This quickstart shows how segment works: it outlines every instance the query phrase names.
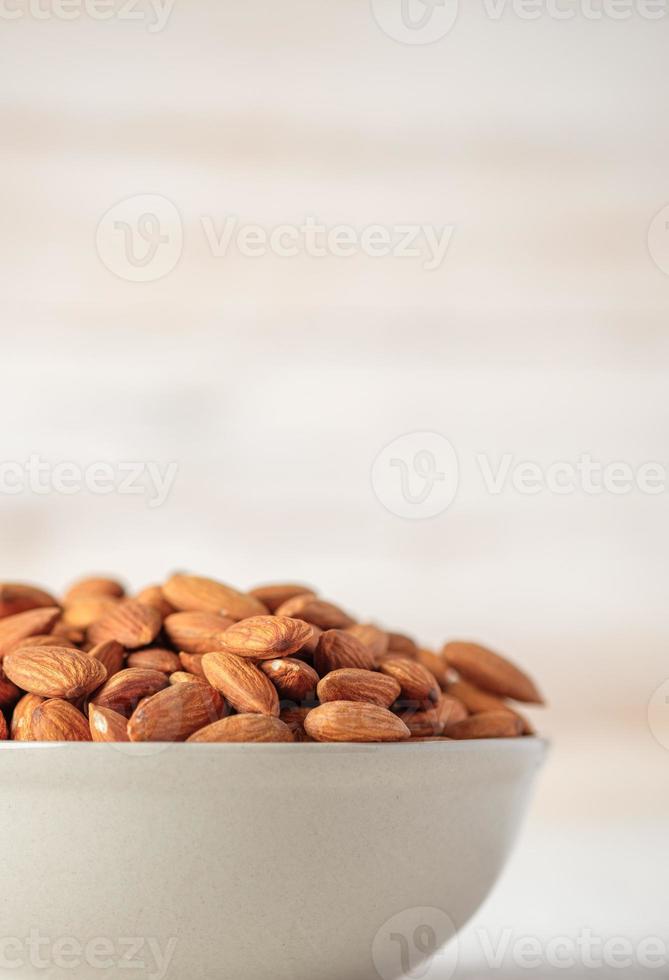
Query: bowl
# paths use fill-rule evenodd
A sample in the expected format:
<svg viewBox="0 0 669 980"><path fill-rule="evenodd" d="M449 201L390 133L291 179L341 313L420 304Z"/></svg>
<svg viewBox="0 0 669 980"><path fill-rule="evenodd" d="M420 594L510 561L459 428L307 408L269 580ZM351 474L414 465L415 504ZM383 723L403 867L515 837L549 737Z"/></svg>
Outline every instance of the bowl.
<svg viewBox="0 0 669 980"><path fill-rule="evenodd" d="M394 980L424 959L451 955L438 951L475 913L497 879L517 836L547 744L538 738L378 744L166 744L0 743L0 975L20 980L126 976L154 980Z"/></svg>

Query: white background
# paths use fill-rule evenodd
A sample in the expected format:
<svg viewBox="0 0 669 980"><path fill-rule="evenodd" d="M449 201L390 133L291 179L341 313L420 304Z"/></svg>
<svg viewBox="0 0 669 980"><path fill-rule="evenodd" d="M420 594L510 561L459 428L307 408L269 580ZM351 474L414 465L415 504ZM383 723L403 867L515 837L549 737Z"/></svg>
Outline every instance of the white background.
<svg viewBox="0 0 669 980"><path fill-rule="evenodd" d="M509 10L498 22L485 16L482 3L468 4L450 35L429 46L396 43L382 32L365 3L177 1L165 31L151 34L145 21L0 19L2 363L2 461L154 461L179 465L175 485L164 507L151 509L143 495L0 494L0 578L37 580L56 589L84 570L125 572L136 587L186 567L243 586L274 578L306 580L364 617L407 630L435 647L449 637L472 636L510 653L539 677L552 705L537 721L555 744L526 833L506 876L464 940L460 976L484 974L475 926L549 939L591 930L602 938L658 936L667 941L669 753L653 736L645 718L649 699L669 675L667 605L668 494L488 494L475 458L575 462L584 452L603 462L669 463L669 277L650 256L646 238L653 215L669 203L668 15L660 20L520 19ZM269 228L314 216L328 225L454 224L447 261L430 273L414 258L211 255L200 224L203 215L221 224L228 215ZM452 507L424 522L397 517L379 503L370 478L378 451L400 435L425 430L445 435L458 453L461 483ZM183 250L177 266L158 282L131 283L108 271L96 249L97 223L116 202L147 193L173 201L183 223ZM614 976L657 975L657 971L617 969ZM591 975L577 967L554 975ZM499 977L518 974L509 960Z"/></svg>

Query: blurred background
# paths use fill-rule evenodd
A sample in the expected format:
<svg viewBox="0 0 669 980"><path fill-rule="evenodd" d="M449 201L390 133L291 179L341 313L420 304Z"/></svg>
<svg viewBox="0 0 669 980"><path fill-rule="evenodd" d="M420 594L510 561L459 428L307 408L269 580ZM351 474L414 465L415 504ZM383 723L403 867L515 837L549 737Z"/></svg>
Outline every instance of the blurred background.
<svg viewBox="0 0 669 980"><path fill-rule="evenodd" d="M669 525L669 133L667 126L669 4L634 2L488 3L400 6L400 0L157 3L7 0L0 13L1 263L3 316L0 479L1 579L36 581L55 590L87 570L118 573L138 587L185 568L245 587L272 579L304 580L362 617L408 632L436 648L448 638L476 638L514 657L538 678L551 703L535 720L554 746L526 832L502 882L462 940L458 977L517 976L516 940L533 936L542 948L529 976L643 976L669 972L666 884L669 867L669 674L667 604ZM600 944L594 963L568 951L588 930ZM655 961L640 951L647 938L665 943ZM503 953L496 967L486 955L485 936Z"/></svg>

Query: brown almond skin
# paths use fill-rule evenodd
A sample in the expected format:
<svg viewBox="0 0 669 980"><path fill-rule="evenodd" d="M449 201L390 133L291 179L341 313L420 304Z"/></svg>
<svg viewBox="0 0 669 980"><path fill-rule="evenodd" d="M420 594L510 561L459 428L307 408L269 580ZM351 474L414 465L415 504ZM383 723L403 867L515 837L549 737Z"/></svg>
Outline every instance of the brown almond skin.
<svg viewBox="0 0 669 980"><path fill-rule="evenodd" d="M203 683L173 685L151 697L135 710L128 724L128 735L131 742L162 742L183 741L196 732L225 716L227 709L225 702L218 691Z"/></svg>
<svg viewBox="0 0 669 980"><path fill-rule="evenodd" d="M33 712L31 724L32 740L53 742L66 741L86 742L91 741L89 725L83 714L70 702L60 699L49 699L37 706Z"/></svg>
<svg viewBox="0 0 669 980"><path fill-rule="evenodd" d="M290 729L296 742L311 742L315 741L311 737L307 735L304 729L304 722L311 708L305 707L289 707L281 710L280 718Z"/></svg>
<svg viewBox="0 0 669 980"><path fill-rule="evenodd" d="M472 715L459 722L446 726L446 734L453 739L507 738L520 736L522 732L522 722L518 717L506 712L487 712L482 714Z"/></svg>
<svg viewBox="0 0 669 980"><path fill-rule="evenodd" d="M388 635L388 652L401 653L405 655L408 659L412 659L416 658L418 651L418 647L414 640L404 634L390 632Z"/></svg>
<svg viewBox="0 0 669 980"><path fill-rule="evenodd" d="M233 654L258 660L287 657L300 650L313 634L312 626L301 620L277 615L250 617L231 626L220 636L221 649Z"/></svg>
<svg viewBox="0 0 669 980"><path fill-rule="evenodd" d="M276 688L261 670L247 660L234 655L221 652L212 652L203 656L202 663L205 677L212 686L222 693L227 701L240 713L255 713L274 716L278 716L280 712L279 700Z"/></svg>
<svg viewBox="0 0 669 980"><path fill-rule="evenodd" d="M442 735L448 725L464 720L468 715L467 710L462 703L450 695L442 694L435 707L424 709L409 707L396 711L412 733L412 737L437 737Z"/></svg>
<svg viewBox="0 0 669 980"><path fill-rule="evenodd" d="M163 594L162 587L158 585L152 585L144 588L135 596L135 600L145 605L151 606L157 610L163 619L172 614L176 611Z"/></svg>
<svg viewBox="0 0 669 980"><path fill-rule="evenodd" d="M175 612L165 619L163 626L171 642L178 650L194 654L202 654L222 649L221 639L226 630L236 622L234 619L210 612L204 611Z"/></svg>
<svg viewBox="0 0 669 980"><path fill-rule="evenodd" d="M387 709L374 704L348 701L332 701L312 709L306 717L304 726L307 734L318 742L388 742L401 741L409 738L411 733L403 721Z"/></svg>
<svg viewBox="0 0 669 980"><path fill-rule="evenodd" d="M376 661L380 660L387 652L389 647L389 636L386 632L371 624L355 624L347 628L346 632L355 637L362 642L364 646L368 648L373 655Z"/></svg>
<svg viewBox="0 0 669 980"><path fill-rule="evenodd" d="M231 716L211 724L197 732L188 738L188 742L212 743L273 742L294 742L292 730L278 718L265 715L248 713Z"/></svg>
<svg viewBox="0 0 669 980"><path fill-rule="evenodd" d="M37 646L52 646L57 645L64 648L79 649L78 645L72 641L62 636L56 636L52 633L48 634L42 634L32 635L19 641L6 651L6 653L15 652L26 646L34 647Z"/></svg>
<svg viewBox="0 0 669 980"><path fill-rule="evenodd" d="M469 713L474 714L501 711L505 711L515 716L521 720L523 728L523 734L529 735L534 733L532 726L526 717L518 712L499 697L482 690L467 682L460 680L449 684L448 693L465 705Z"/></svg>
<svg viewBox="0 0 669 980"><path fill-rule="evenodd" d="M89 595L76 598L67 603L63 609L62 622L68 627L76 629L86 630L94 623L104 617L119 604L120 599L116 597L107 595Z"/></svg>
<svg viewBox="0 0 669 980"><path fill-rule="evenodd" d="M161 615L155 608L140 603L133 599L126 599L118 602L103 616L88 628L88 640L95 644L114 639L128 649L135 649L150 645L158 634L162 623Z"/></svg>
<svg viewBox="0 0 669 980"><path fill-rule="evenodd" d="M111 678L123 668L125 661L125 650L121 644L114 640L109 641L105 641L92 647L88 651L88 655L100 661L105 667L107 671L107 679Z"/></svg>
<svg viewBox="0 0 669 980"><path fill-rule="evenodd" d="M16 583L0 583L0 619L29 610L42 607L53 607L58 606L58 602L52 595L34 586Z"/></svg>
<svg viewBox="0 0 669 980"><path fill-rule="evenodd" d="M329 602L307 595L297 595L280 605L274 612L278 616L301 619L318 627L323 630L338 629L342 630L355 624L355 620L337 606Z"/></svg>
<svg viewBox="0 0 669 980"><path fill-rule="evenodd" d="M32 741L32 717L35 710L39 705L43 703L44 699L36 695L27 694L15 705L11 720L11 738L16 741Z"/></svg>
<svg viewBox="0 0 669 980"><path fill-rule="evenodd" d="M169 675L181 669L181 664L178 655L166 649L157 647L154 647L134 652L127 657L127 667L137 667L158 670L163 672Z"/></svg>
<svg viewBox="0 0 669 980"><path fill-rule="evenodd" d="M348 667L369 670L373 670L376 665L374 654L358 639L346 631L335 629L326 630L320 637L314 657L314 666L321 677L334 670Z"/></svg>
<svg viewBox="0 0 669 980"><path fill-rule="evenodd" d="M273 613L284 603L291 599L301 595L304 596L314 597L316 592L307 586L290 583L285 584L270 584L258 586L248 591L253 596L263 603L269 611Z"/></svg>
<svg viewBox="0 0 669 980"><path fill-rule="evenodd" d="M124 586L116 580L108 577L98 576L89 576L79 580L70 586L63 597L63 605L66 606L70 603L82 597L99 596L105 596L119 599L124 596L125 592Z"/></svg>
<svg viewBox="0 0 669 980"><path fill-rule="evenodd" d="M507 659L480 645L461 641L454 641L444 645L443 654L448 664L456 670L464 679L493 694L526 703L543 704L544 700L531 678Z"/></svg>
<svg viewBox="0 0 669 980"><path fill-rule="evenodd" d="M434 676L442 690L446 690L449 682L449 674L448 667L444 658L438 654L426 649L418 649L416 659Z"/></svg>
<svg viewBox="0 0 669 980"><path fill-rule="evenodd" d="M127 719L122 715L109 709L90 704L89 709L89 726L92 742L129 742L127 731Z"/></svg>
<svg viewBox="0 0 669 980"><path fill-rule="evenodd" d="M0 660L19 644L23 645L32 635L43 634L48 634L60 615L60 609L56 607L41 607L5 617L0 620Z"/></svg>
<svg viewBox="0 0 669 980"><path fill-rule="evenodd" d="M292 658L281 658L262 662L259 667L275 686L281 698L298 702L306 700L314 694L319 681L319 676L313 668L302 661Z"/></svg>
<svg viewBox="0 0 669 980"><path fill-rule="evenodd" d="M4 714L0 713L0 741L7 740L9 736L9 732L6 720Z"/></svg>
<svg viewBox="0 0 669 980"><path fill-rule="evenodd" d="M175 574L163 586L163 593L172 606L179 611L209 611L238 620L252 616L265 615L268 611L264 604L253 596L240 592L232 587L205 577L181 574Z"/></svg>
<svg viewBox="0 0 669 980"><path fill-rule="evenodd" d="M418 662L404 658L386 659L379 665L379 669L383 674L395 678L400 685L402 697L417 702L427 701L438 702L441 693L438 683L432 674Z"/></svg>
<svg viewBox="0 0 669 980"><path fill-rule="evenodd" d="M206 679L202 665L203 654L191 654L180 651L179 656L180 663L183 670L196 676L202 679Z"/></svg>
<svg viewBox="0 0 669 980"><path fill-rule="evenodd" d="M22 691L6 677L0 663L0 710L9 708L19 701L22 695Z"/></svg>
<svg viewBox="0 0 669 980"><path fill-rule="evenodd" d="M357 701L366 702L389 708L400 697L401 689L399 683L393 678L374 671L351 668L342 668L331 672L320 680L317 690L318 699L322 703L333 701Z"/></svg>
<svg viewBox="0 0 669 980"><path fill-rule="evenodd" d="M113 676L96 692L91 702L97 706L107 708L124 716L129 717L143 698L152 696L167 687L168 683L167 676L161 671L152 670L141 668L126 668Z"/></svg>
<svg viewBox="0 0 669 980"><path fill-rule="evenodd" d="M75 700L88 694L104 683L107 677L107 671L103 664L86 654L69 648L41 646L43 647L24 647L4 658L3 665L6 676L24 691L47 698Z"/></svg>
<svg viewBox="0 0 669 980"><path fill-rule="evenodd" d="M198 683L207 684L206 680L194 674L179 670L173 673L169 677L169 684L172 685L183 683Z"/></svg>

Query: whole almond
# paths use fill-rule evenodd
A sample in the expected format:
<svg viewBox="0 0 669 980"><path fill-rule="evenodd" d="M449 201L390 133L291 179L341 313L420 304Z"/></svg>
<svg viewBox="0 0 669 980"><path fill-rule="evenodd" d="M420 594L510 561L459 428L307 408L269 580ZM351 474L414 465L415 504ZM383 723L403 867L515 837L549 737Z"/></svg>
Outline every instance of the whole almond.
<svg viewBox="0 0 669 980"><path fill-rule="evenodd" d="M444 658L430 650L424 649L417 649L416 659L434 676L442 690L446 689L449 682L448 667Z"/></svg>
<svg viewBox="0 0 669 980"><path fill-rule="evenodd" d="M52 646L57 645L64 648L79 649L77 645L72 641L60 636L56 636L52 633L48 634L42 634L32 635L19 641L10 648L6 649L6 653L14 652L26 646L34 647L37 646Z"/></svg>
<svg viewBox="0 0 669 980"><path fill-rule="evenodd" d="M74 601L83 597L98 596L104 596L116 598L122 598L125 592L123 585L113 578L89 576L74 583L66 592L63 598L63 605L66 606Z"/></svg>
<svg viewBox="0 0 669 980"><path fill-rule="evenodd" d="M478 688L468 682L460 680L449 685L448 693L459 700L471 714L477 714L504 711L511 714L520 719L523 729L523 734L533 734L533 728L529 721L522 715L500 698Z"/></svg>
<svg viewBox="0 0 669 980"><path fill-rule="evenodd" d="M223 717L227 712L225 702L218 691L203 683L179 684L171 686L151 697L135 710L128 724L128 735L131 742L184 741L191 735Z"/></svg>
<svg viewBox="0 0 669 980"><path fill-rule="evenodd" d="M53 607L58 605L56 599L48 593L34 586L15 583L0 583L0 619L29 610L42 607Z"/></svg>
<svg viewBox="0 0 669 980"><path fill-rule="evenodd" d="M204 611L174 612L166 618L163 625L166 633L173 645L181 651L196 654L202 654L222 649L221 638L225 631L237 621L215 613Z"/></svg>
<svg viewBox="0 0 669 980"><path fill-rule="evenodd" d="M101 619L118 605L121 600L117 597L106 595L98 595L92 594L77 597L65 604L63 609L62 622L67 626L76 629L87 630L92 624Z"/></svg>
<svg viewBox="0 0 669 980"><path fill-rule="evenodd" d="M300 595L314 597L316 593L307 586L295 584L269 584L258 586L250 590L248 593L258 599L270 612L274 613L282 604L295 597Z"/></svg>
<svg viewBox="0 0 669 980"><path fill-rule="evenodd" d="M127 721L125 717L112 710L91 704L89 708L89 725L92 742L129 742L127 731Z"/></svg>
<svg viewBox="0 0 669 980"><path fill-rule="evenodd" d="M60 615L60 609L56 607L41 607L10 615L0 620L0 660L7 653L21 644L33 635L49 633L52 627Z"/></svg>
<svg viewBox="0 0 669 980"><path fill-rule="evenodd" d="M183 683L195 683L208 684L205 679L194 674L179 670L169 675L169 684L172 685Z"/></svg>
<svg viewBox="0 0 669 980"><path fill-rule="evenodd" d="M21 690L6 677L0 663L0 710L8 708L20 700L22 694Z"/></svg>
<svg viewBox="0 0 669 980"><path fill-rule="evenodd" d="M307 707L289 707L281 709L280 720L284 722L290 729L296 742L310 742L314 741L311 737L307 735L304 729L304 722L311 709Z"/></svg>
<svg viewBox="0 0 669 980"><path fill-rule="evenodd" d="M351 668L333 670L320 680L317 690L318 699L322 703L333 701L355 701L368 702L388 709L397 699L401 692L400 684L393 678L374 671Z"/></svg>
<svg viewBox="0 0 669 980"><path fill-rule="evenodd" d="M125 661L125 650L121 644L114 640L110 640L98 644L92 647L88 651L88 655L100 661L105 667L107 671L107 679L111 678L122 669Z"/></svg>
<svg viewBox="0 0 669 980"><path fill-rule="evenodd" d="M179 656L180 663L183 670L205 680L205 675L202 666L203 654L191 654L180 651Z"/></svg>
<svg viewBox="0 0 669 980"><path fill-rule="evenodd" d="M543 704L543 698L531 678L508 660L486 648L470 642L454 641L444 645L443 653L447 663L457 671L464 679L493 694L528 703Z"/></svg>
<svg viewBox="0 0 669 980"><path fill-rule="evenodd" d="M391 632L388 635L388 650L391 652L401 653L410 659L414 659L417 655L418 651L418 647L413 639L403 634Z"/></svg>
<svg viewBox="0 0 669 980"><path fill-rule="evenodd" d="M88 637L91 643L97 644L107 640L115 640L128 649L136 649L151 644L159 632L162 622L160 613L154 608L129 598L118 602L104 615L88 628Z"/></svg>
<svg viewBox="0 0 669 980"><path fill-rule="evenodd" d="M84 643L86 639L86 631L78 627L73 627L67 624L60 618L50 630L56 644L65 641L78 647Z"/></svg>
<svg viewBox="0 0 669 980"><path fill-rule="evenodd" d="M279 701L276 689L263 672L249 661L231 654L220 652L212 652L203 656L202 663L204 673L209 683L224 695L225 699L240 713L256 713L275 716L279 715Z"/></svg>
<svg viewBox="0 0 669 980"><path fill-rule="evenodd" d="M97 706L110 709L126 717L130 716L143 698L152 696L167 687L168 683L167 676L161 671L133 667L122 670L109 679L95 694L91 701Z"/></svg>
<svg viewBox="0 0 669 980"><path fill-rule="evenodd" d="M247 657L258 660L280 657L287 657L301 649L311 636L313 631L311 625L301 620L278 615L274 616L262 616L247 618L229 627L220 638L221 648L238 656Z"/></svg>
<svg viewBox="0 0 669 980"><path fill-rule="evenodd" d="M83 714L72 704L65 700L59 699L49 699L37 706L33 712L31 726L33 741L48 741L52 742L67 741L87 742L91 740L89 725Z"/></svg>
<svg viewBox="0 0 669 980"><path fill-rule="evenodd" d="M75 700L88 694L105 682L107 671L103 664L83 652L57 646L43 647L25 647L4 657L3 665L6 676L24 691L47 698Z"/></svg>
<svg viewBox="0 0 669 980"><path fill-rule="evenodd" d="M342 630L354 625L355 620L337 606L332 603L307 595L298 595L281 604L274 612L278 616L301 619L318 627L323 630L338 629Z"/></svg>
<svg viewBox="0 0 669 980"><path fill-rule="evenodd" d="M236 742L293 742L294 738L290 728L278 718L265 715L247 713L234 715L213 723L195 733L189 738L188 742L213 743Z"/></svg>
<svg viewBox="0 0 669 980"><path fill-rule="evenodd" d="M43 703L44 699L36 695L30 694L25 694L15 706L12 716L11 723L11 736L14 741L32 741L32 717L35 710L39 705Z"/></svg>
<svg viewBox="0 0 669 980"><path fill-rule="evenodd" d="M377 661L387 653L389 645L389 637L386 632L371 624L355 624L349 627L345 630L362 642L364 646L368 648Z"/></svg>
<svg viewBox="0 0 669 980"><path fill-rule="evenodd" d="M454 724L466 718L468 713L464 705L455 698L446 694L442 694L434 708L420 709L410 707L400 708L397 712L410 730L413 737L424 737L441 736L448 725Z"/></svg>
<svg viewBox="0 0 669 980"><path fill-rule="evenodd" d="M269 678L276 688L281 698L298 702L306 700L314 693L320 677L313 668L302 661L292 658L266 660L259 665L264 674Z"/></svg>
<svg viewBox="0 0 669 980"><path fill-rule="evenodd" d="M420 702L428 701L437 702L441 692L435 677L419 662L403 658L396 659L386 659L379 666L379 670L384 674L394 678L400 684L402 697L411 701Z"/></svg>
<svg viewBox="0 0 669 980"><path fill-rule="evenodd" d="M175 609L182 611L209 611L237 620L252 616L267 614L267 608L255 597L238 591L232 587L208 578L193 575L175 574L162 587L166 598Z"/></svg>
<svg viewBox="0 0 669 980"><path fill-rule="evenodd" d="M181 664L178 655L166 649L158 647L153 647L134 652L128 656L127 661L128 667L142 667L150 669L162 671L168 675L181 669Z"/></svg>
<svg viewBox="0 0 669 980"><path fill-rule="evenodd" d="M321 633L314 659L314 666L321 677L334 670L348 667L369 670L373 670L376 665L374 654L358 639L346 631L335 629L331 629Z"/></svg>
<svg viewBox="0 0 669 980"><path fill-rule="evenodd" d="M135 600L145 605L149 605L157 610L163 619L175 612L174 608L168 601L164 595L161 586L157 585L151 585L143 589L135 595Z"/></svg>
<svg viewBox="0 0 669 980"><path fill-rule="evenodd" d="M522 734L522 724L519 718L507 712L487 712L481 714L471 715L462 721L447 726L446 732L451 738L458 739L499 738L516 737Z"/></svg>
<svg viewBox="0 0 669 980"><path fill-rule="evenodd" d="M305 731L318 742L385 742L400 741L409 738L411 733L402 720L385 708L369 703L346 701L332 701L311 710L305 720Z"/></svg>

